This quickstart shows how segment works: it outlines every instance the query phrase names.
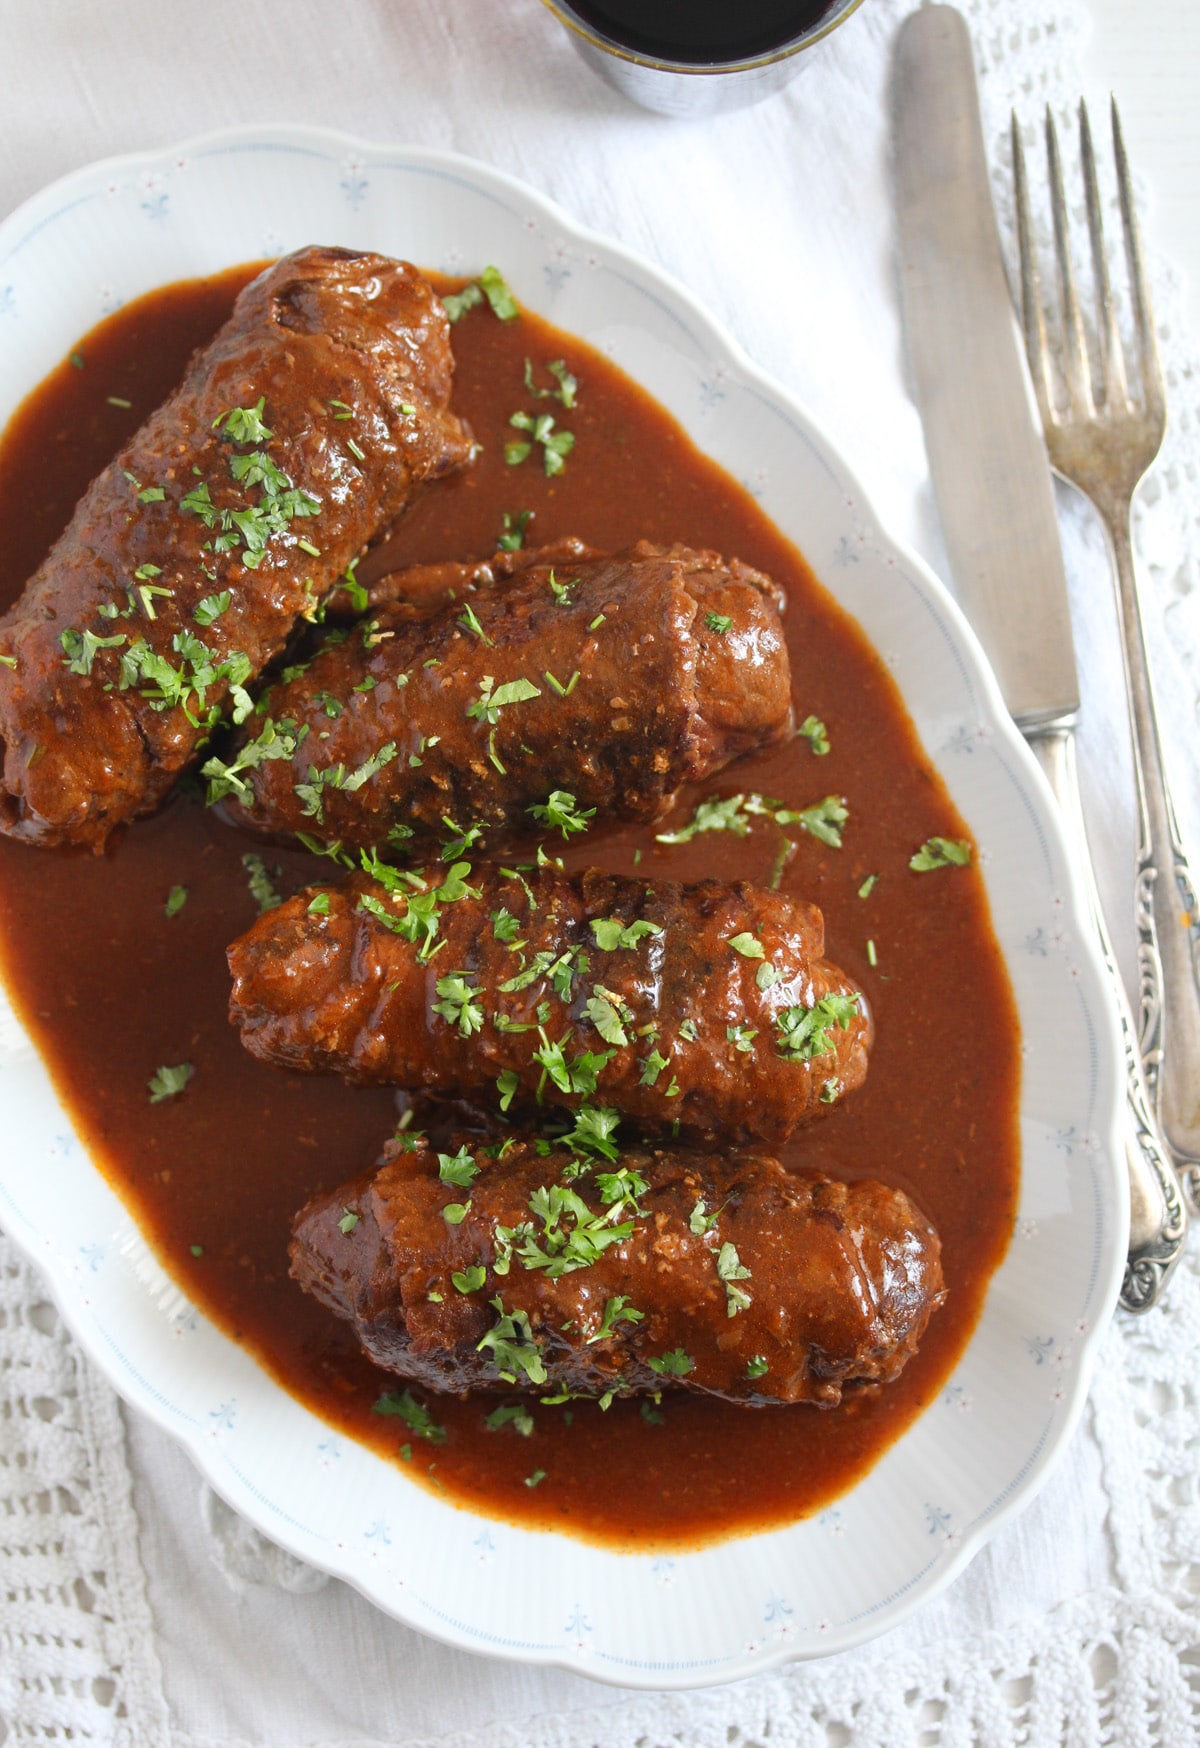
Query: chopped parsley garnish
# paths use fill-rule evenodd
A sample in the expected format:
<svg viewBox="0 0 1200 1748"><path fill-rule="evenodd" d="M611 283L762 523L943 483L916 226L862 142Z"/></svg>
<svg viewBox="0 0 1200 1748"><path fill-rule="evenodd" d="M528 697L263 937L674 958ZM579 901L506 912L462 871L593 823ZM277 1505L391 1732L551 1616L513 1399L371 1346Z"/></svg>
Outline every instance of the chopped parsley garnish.
<svg viewBox="0 0 1200 1748"><path fill-rule="evenodd" d="M546 1478L546 1470L537 1467L524 1481L524 1485L528 1488L532 1489L537 1487Z"/></svg>
<svg viewBox="0 0 1200 1748"><path fill-rule="evenodd" d="M719 1218L721 1210L717 1209L711 1214L706 1213L706 1203L702 1200L698 1199L694 1205L689 1220L689 1231L696 1236L702 1236L713 1228Z"/></svg>
<svg viewBox="0 0 1200 1748"><path fill-rule="evenodd" d="M683 1349L678 1348L663 1354L660 1358L650 1357L646 1362L650 1369L663 1376L683 1377L695 1370L695 1362Z"/></svg>
<svg viewBox="0 0 1200 1748"><path fill-rule="evenodd" d="M494 938L507 944L515 943L519 934L520 926L516 917L502 905L499 909L490 913Z"/></svg>
<svg viewBox="0 0 1200 1748"><path fill-rule="evenodd" d="M775 1019L779 1034L776 1046L779 1055L793 1061L810 1060L836 1049L830 1034L831 1027L846 1030L859 1010L857 997L830 993L811 1007L796 1006L786 1010Z"/></svg>
<svg viewBox="0 0 1200 1748"><path fill-rule="evenodd" d="M194 1066L187 1062L171 1066L163 1066L158 1069L148 1082L149 1094L149 1102L155 1104L178 1095L186 1088L194 1073Z"/></svg>
<svg viewBox="0 0 1200 1748"><path fill-rule="evenodd" d="M560 697L566 698L570 696L578 682L580 677L580 670L576 669L564 685L550 670L545 670L543 676L554 692Z"/></svg>
<svg viewBox="0 0 1200 1748"><path fill-rule="evenodd" d="M518 410L509 417L509 426L529 434L528 439L511 439L504 446L504 459L509 466L518 466L527 459L536 445L542 445L544 473L548 477L554 477L562 472L575 443L574 432L555 429L556 421L550 413L531 414Z"/></svg>
<svg viewBox="0 0 1200 1748"><path fill-rule="evenodd" d="M748 931L743 931L738 934L728 938L728 945L741 956L751 959L763 959L765 955L764 948L755 935Z"/></svg>
<svg viewBox="0 0 1200 1748"><path fill-rule="evenodd" d="M835 795L830 795L818 802L799 811L796 820L806 832L831 847L840 848L842 844L841 829L848 817L848 811L844 799Z"/></svg>
<svg viewBox="0 0 1200 1748"><path fill-rule="evenodd" d="M726 1285L727 1307L727 1316L732 1318L751 1304L750 1295L736 1283L751 1278L751 1271L741 1264L736 1247L731 1243L727 1242L722 1245L717 1258L717 1276Z"/></svg>
<svg viewBox="0 0 1200 1748"><path fill-rule="evenodd" d="M637 1200L648 1192L649 1183L635 1168L622 1166L616 1172L597 1172L595 1176L602 1202L616 1213L611 1217L618 1218L627 1210L638 1217L643 1213Z"/></svg>
<svg viewBox="0 0 1200 1748"><path fill-rule="evenodd" d="M248 874L250 891L262 914L281 905L282 900L275 888L262 858L254 853L247 853L242 856L242 864Z"/></svg>
<svg viewBox="0 0 1200 1748"><path fill-rule="evenodd" d="M126 398L115 395L109 395L106 398L109 405L122 410L126 410L130 409L132 405L131 401Z"/></svg>
<svg viewBox="0 0 1200 1748"><path fill-rule="evenodd" d="M555 398L569 411L575 406L578 388L578 381L568 369L563 359L548 362L546 368L558 386L554 388L538 388L534 383L532 362L527 356L524 367L524 381L526 389L537 398Z"/></svg>
<svg viewBox="0 0 1200 1748"><path fill-rule="evenodd" d="M499 1109L503 1112L507 1112L520 1085L520 1079L515 1070L509 1069L501 1072L496 1081L496 1085L499 1096Z"/></svg>
<svg viewBox="0 0 1200 1748"><path fill-rule="evenodd" d="M810 714L800 725L797 731L798 736L807 739L815 756L822 756L828 754L830 747L825 724L814 715Z"/></svg>
<svg viewBox="0 0 1200 1748"><path fill-rule="evenodd" d="M595 1333L588 1338L588 1345L609 1338L621 1322L641 1322L645 1314L633 1307L626 1295L617 1295L607 1299L601 1321Z"/></svg>
<svg viewBox="0 0 1200 1748"><path fill-rule="evenodd" d="M265 424L262 417L265 407L265 397L260 397L254 408L233 408L219 415L212 423L212 427L233 443L244 444L270 441L275 434Z"/></svg>
<svg viewBox="0 0 1200 1748"><path fill-rule="evenodd" d="M618 918L595 918L589 923L598 947L603 951L609 952L621 949L634 949L642 938L662 934L662 926L644 919L639 919L625 926Z"/></svg>
<svg viewBox="0 0 1200 1748"><path fill-rule="evenodd" d="M477 1263L465 1270L453 1272L451 1276L452 1285L461 1293L468 1294L477 1291L484 1286L487 1276L486 1266Z"/></svg>
<svg viewBox="0 0 1200 1748"><path fill-rule="evenodd" d="M540 689L523 677L494 688L493 676L484 676L480 683L480 697L466 708L466 716L491 724L497 723L500 709L524 701L529 701L542 695Z"/></svg>
<svg viewBox="0 0 1200 1748"><path fill-rule="evenodd" d="M706 615L705 622L707 628L717 634L723 635L731 629L733 621L731 616L721 614L711 609Z"/></svg>
<svg viewBox="0 0 1200 1748"><path fill-rule="evenodd" d="M481 304L486 299L493 313L501 320L511 320L519 316L519 308L513 295L499 270L490 264L460 292L445 296L442 300L449 321L454 324L469 310Z"/></svg>
<svg viewBox="0 0 1200 1748"><path fill-rule="evenodd" d="M625 1210L624 1199L604 1214L595 1214L570 1185L555 1184L537 1188L530 1196L528 1206L535 1219L511 1228L496 1226L496 1237L507 1245L527 1270L543 1270L549 1280L590 1266L610 1247L630 1237L634 1226L633 1218L615 1223L613 1218ZM505 1273L497 1259L496 1273Z"/></svg>
<svg viewBox="0 0 1200 1748"><path fill-rule="evenodd" d="M857 889L857 896L861 899L865 899L869 897L878 879L878 874L870 874Z"/></svg>
<svg viewBox="0 0 1200 1748"><path fill-rule="evenodd" d="M877 952L875 943L873 939L869 938L866 944L866 949L868 964L874 969L877 965Z"/></svg>
<svg viewBox="0 0 1200 1748"><path fill-rule="evenodd" d="M780 974L776 966L769 961L765 961L757 967L755 981L758 988L765 991L773 987L780 978Z"/></svg>
<svg viewBox="0 0 1200 1748"><path fill-rule="evenodd" d="M748 1054L753 1052L753 1041L757 1034L758 1029L740 1024L726 1026L726 1041L733 1043L739 1052Z"/></svg>
<svg viewBox="0 0 1200 1748"><path fill-rule="evenodd" d="M584 1005L584 1014L605 1042L616 1047L623 1047L629 1042L615 998L600 985L593 985L594 992Z"/></svg>
<svg viewBox="0 0 1200 1748"><path fill-rule="evenodd" d="M469 1187L478 1175L480 1168L465 1146L461 1146L454 1156L439 1152L437 1156L439 1165L439 1177L442 1182L461 1188Z"/></svg>
<svg viewBox="0 0 1200 1748"><path fill-rule="evenodd" d="M469 974L450 973L437 979L436 992L440 999L433 1004L433 1011L458 1028L460 1036L467 1037L481 1030L484 1020L484 1011L477 999L480 994L479 986L469 980Z"/></svg>
<svg viewBox="0 0 1200 1748"><path fill-rule="evenodd" d="M121 647L127 643L127 635L122 633L109 637L100 637L86 628L82 633L73 629L65 629L60 634L60 643L66 659L64 665L72 672L82 676L90 676L97 653L102 649Z"/></svg>
<svg viewBox="0 0 1200 1748"><path fill-rule="evenodd" d="M763 1355L754 1355L747 1362L746 1373L749 1378L757 1378L766 1374L769 1369L768 1361Z"/></svg>
<svg viewBox="0 0 1200 1748"><path fill-rule="evenodd" d="M497 1431L507 1425L521 1436L526 1437L532 1436L535 1426L534 1418L528 1407L523 1404L503 1404L488 1414L485 1419L485 1425L488 1431Z"/></svg>
<svg viewBox="0 0 1200 1748"><path fill-rule="evenodd" d="M620 1119L620 1112L610 1107L585 1105L575 1110L575 1126L560 1138L563 1145L579 1153L596 1154L615 1162L620 1154L614 1138Z"/></svg>
<svg viewBox="0 0 1200 1748"><path fill-rule="evenodd" d="M434 1421L428 1409L414 1397L409 1389L398 1392L387 1392L374 1403L372 1411L377 1414L398 1416L417 1437L434 1444L440 1444L446 1441L447 1435L444 1428Z"/></svg>
<svg viewBox="0 0 1200 1748"><path fill-rule="evenodd" d="M494 646L494 640L484 630L472 606L468 602L457 622L476 636L487 646Z"/></svg>
<svg viewBox="0 0 1200 1748"><path fill-rule="evenodd" d="M193 610L192 617L202 628L207 628L229 608L232 598L231 591L226 590L203 597Z"/></svg>
<svg viewBox="0 0 1200 1748"><path fill-rule="evenodd" d="M171 918L178 914L188 900L188 888L177 884L171 888L164 905L164 913L166 917Z"/></svg>
<svg viewBox="0 0 1200 1748"><path fill-rule="evenodd" d="M465 1203L451 1202L444 1205L441 1211L443 1220L449 1225L457 1226L462 1223L470 1209L471 1205L470 1199Z"/></svg>
<svg viewBox="0 0 1200 1748"><path fill-rule="evenodd" d="M841 1089L840 1084L836 1078L829 1078L822 1085L819 1096L820 1102L824 1104L834 1104L840 1095Z"/></svg>
<svg viewBox="0 0 1200 1748"><path fill-rule="evenodd" d="M710 798L703 800L696 806L691 819L686 825L674 831L657 834L657 841L669 844L681 844L689 842L698 834L716 830L733 832L737 835L746 836L751 828L744 808L745 794L737 794L726 798Z"/></svg>
<svg viewBox="0 0 1200 1748"><path fill-rule="evenodd" d="M251 787L241 774L273 760L292 758L309 731L308 725L299 726L293 719L285 718L277 722L268 716L256 735L240 747L231 761L226 762L215 756L209 758L201 768L201 775L208 780L207 801L210 806L234 791L241 796L248 795Z"/></svg>
<svg viewBox="0 0 1200 1748"><path fill-rule="evenodd" d="M497 1296L489 1301L498 1313L498 1320L477 1345L477 1351L489 1351L499 1377L507 1382L515 1384L522 1373L532 1384L539 1385L546 1381L547 1375L538 1344L533 1334L528 1314L521 1309L508 1314L504 1309L502 1299Z"/></svg>
<svg viewBox="0 0 1200 1748"><path fill-rule="evenodd" d="M533 804L528 809L535 819L550 828L557 828L564 840L574 833L580 833L588 829L588 822L595 816L596 808L581 810L577 808L575 796L570 792L555 790L550 793L546 803Z"/></svg>
<svg viewBox="0 0 1200 1748"><path fill-rule="evenodd" d="M360 1215L348 1207L343 1205L342 1215L338 1221L339 1230L345 1235L349 1235L356 1228L360 1221Z"/></svg>
<svg viewBox="0 0 1200 1748"><path fill-rule="evenodd" d="M972 857L972 845L966 840L954 840L934 835L926 840L919 850L910 858L909 866L913 871L922 872L952 866L964 866L970 864Z"/></svg>
<svg viewBox="0 0 1200 1748"><path fill-rule="evenodd" d="M519 550L523 547L527 527L534 514L530 509L516 512L503 512L504 531L497 540L498 550L511 551Z"/></svg>
<svg viewBox="0 0 1200 1748"><path fill-rule="evenodd" d="M396 758L398 750L397 743L393 741L384 744L353 771L348 773L344 764L320 769L309 765L308 781L293 785L297 798L303 803L302 813L322 823L324 816L324 792L330 788L354 794Z"/></svg>
<svg viewBox="0 0 1200 1748"><path fill-rule="evenodd" d="M639 1080L639 1085L646 1086L654 1086L663 1069L669 1066L669 1058L662 1056L656 1049L651 1055L643 1060Z"/></svg>

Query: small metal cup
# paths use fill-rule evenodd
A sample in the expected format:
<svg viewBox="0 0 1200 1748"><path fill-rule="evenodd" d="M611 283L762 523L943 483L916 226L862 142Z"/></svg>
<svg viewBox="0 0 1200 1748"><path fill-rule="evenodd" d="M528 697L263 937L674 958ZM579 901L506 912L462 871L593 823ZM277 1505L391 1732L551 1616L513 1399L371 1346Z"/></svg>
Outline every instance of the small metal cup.
<svg viewBox="0 0 1200 1748"><path fill-rule="evenodd" d="M610 85L641 107L671 116L694 118L752 105L781 89L799 69L804 51L827 36L855 10L862 0L836 0L824 16L785 43L765 53L737 61L699 63L667 59L633 50L581 18L568 0L542 0L570 33L575 46L586 63Z"/></svg>

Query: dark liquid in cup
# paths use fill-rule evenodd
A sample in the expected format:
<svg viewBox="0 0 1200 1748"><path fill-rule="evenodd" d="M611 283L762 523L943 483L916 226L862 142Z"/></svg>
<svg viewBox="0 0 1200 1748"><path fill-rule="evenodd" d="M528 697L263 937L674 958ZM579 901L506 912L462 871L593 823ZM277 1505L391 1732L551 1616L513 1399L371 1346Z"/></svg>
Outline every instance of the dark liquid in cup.
<svg viewBox="0 0 1200 1748"><path fill-rule="evenodd" d="M582 21L631 51L661 59L701 65L744 60L771 53L821 21L833 8L836 0L571 0L572 9Z"/></svg>

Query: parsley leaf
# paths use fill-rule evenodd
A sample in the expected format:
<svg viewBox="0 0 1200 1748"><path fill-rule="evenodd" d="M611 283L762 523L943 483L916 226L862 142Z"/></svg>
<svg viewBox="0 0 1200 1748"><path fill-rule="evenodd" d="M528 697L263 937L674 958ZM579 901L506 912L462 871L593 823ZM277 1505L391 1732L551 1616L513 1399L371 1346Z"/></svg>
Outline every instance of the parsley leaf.
<svg viewBox="0 0 1200 1748"><path fill-rule="evenodd" d="M542 695L540 689L523 677L503 684L493 690L494 682L492 675L485 675L480 683L480 698L467 707L466 716L491 724L497 723L500 709L524 701L529 701Z"/></svg>
<svg viewBox="0 0 1200 1748"><path fill-rule="evenodd" d="M373 1404L372 1412L382 1415L395 1415L402 1419L415 1436L434 1444L440 1444L446 1441L447 1435L444 1428L434 1421L428 1409L414 1397L409 1389L399 1392L387 1392Z"/></svg>
<svg viewBox="0 0 1200 1748"><path fill-rule="evenodd" d="M726 1285L727 1305L727 1317L732 1318L751 1304L750 1295L736 1283L751 1278L751 1271L741 1264L736 1247L727 1241L721 1247L717 1260L717 1271L719 1279Z"/></svg>
<svg viewBox="0 0 1200 1748"><path fill-rule="evenodd" d="M609 952L621 949L634 949L642 938L663 933L661 925L640 918L629 925L623 925L618 918L595 918L589 924L599 948L603 951Z"/></svg>
<svg viewBox="0 0 1200 1748"><path fill-rule="evenodd" d="M275 888L262 858L254 853L246 853L241 858L243 867L247 870L251 894L258 906L261 915L281 905L282 900Z"/></svg>
<svg viewBox="0 0 1200 1748"><path fill-rule="evenodd" d="M501 1298L497 1296L489 1301L498 1312L497 1322L477 1344L477 1351L488 1350L500 1378L514 1385L522 1373L533 1385L546 1382L547 1374L538 1343L533 1334L528 1314L524 1311L505 1312Z"/></svg>
<svg viewBox="0 0 1200 1748"><path fill-rule="evenodd" d="M798 736L807 739L815 756L822 756L828 754L830 746L825 725L819 718L810 714L800 725L797 731Z"/></svg>
<svg viewBox="0 0 1200 1748"><path fill-rule="evenodd" d="M964 866L970 864L972 857L972 847L968 840L953 840L938 836L929 838L910 859L909 868L918 872L929 871L949 866Z"/></svg>
<svg viewBox="0 0 1200 1748"><path fill-rule="evenodd" d="M581 833L587 829L588 823L595 815L596 809L577 810L575 796L569 792L555 790L549 794L546 804L532 804L528 809L535 819L549 827L558 829L565 840L573 833Z"/></svg>
<svg viewBox="0 0 1200 1748"><path fill-rule="evenodd" d="M163 1066L158 1069L148 1082L149 1094L149 1102L155 1104L178 1095L186 1088L194 1073L194 1065L185 1062L172 1066Z"/></svg>
<svg viewBox="0 0 1200 1748"><path fill-rule="evenodd" d="M705 623L707 628L717 634L723 635L731 629L733 621L731 616L721 614L713 610L706 614Z"/></svg>
<svg viewBox="0 0 1200 1748"><path fill-rule="evenodd" d="M575 406L578 388L577 380L567 367L564 360L560 359L549 362L545 368L558 384L557 388L539 388L534 385L532 361L527 356L524 368L524 382L528 391L538 398L555 398L569 411Z"/></svg>
<svg viewBox="0 0 1200 1748"><path fill-rule="evenodd" d="M476 1264L465 1270L453 1272L451 1276L452 1283L460 1293L467 1294L477 1291L486 1283L487 1271L484 1265Z"/></svg>
<svg viewBox="0 0 1200 1748"><path fill-rule="evenodd" d="M497 1431L507 1425L511 1425L514 1431L525 1438L531 1436L535 1427L534 1416L524 1404L503 1404L488 1414L485 1419L485 1425L488 1431Z"/></svg>
<svg viewBox="0 0 1200 1748"><path fill-rule="evenodd" d="M751 959L763 959L765 955L764 948L756 936L748 931L744 931L728 939L729 946L741 956Z"/></svg>
<svg viewBox="0 0 1200 1748"><path fill-rule="evenodd" d="M810 1060L836 1048L830 1036L831 1027L847 1030L858 1010L858 997L830 993L811 1007L796 1006L786 1010L775 1019L779 1034L776 1046L778 1054L787 1060L797 1061Z"/></svg>
<svg viewBox="0 0 1200 1748"><path fill-rule="evenodd" d="M456 1154L452 1156L441 1152L437 1154L439 1165L439 1177L442 1182L461 1188L469 1187L478 1175L480 1168L464 1146L460 1146Z"/></svg>
<svg viewBox="0 0 1200 1748"><path fill-rule="evenodd" d="M650 1369L661 1375L680 1377L686 1376L695 1369L695 1362L683 1349L678 1348L665 1353L659 1358L648 1358L646 1362Z"/></svg>
<svg viewBox="0 0 1200 1748"><path fill-rule="evenodd" d="M645 1315L633 1307L627 1296L622 1295L607 1298L601 1321L594 1334L589 1337L587 1346L611 1337L620 1322L641 1322Z"/></svg>
<svg viewBox="0 0 1200 1748"><path fill-rule="evenodd" d="M799 811L797 821L805 831L827 845L837 848L842 846L841 828L848 818L848 810L843 799L833 794L810 806Z"/></svg>
<svg viewBox="0 0 1200 1748"><path fill-rule="evenodd" d="M534 512L530 510L523 510L515 513L503 512L504 531L497 541L497 549L507 551L520 550L523 546L528 523L532 519Z"/></svg>
<svg viewBox="0 0 1200 1748"><path fill-rule="evenodd" d="M602 991L602 985L593 985L594 993L585 1003L583 1013L606 1043L619 1047L627 1045L629 1040L617 1008Z"/></svg>
<svg viewBox="0 0 1200 1748"><path fill-rule="evenodd" d="M174 885L170 891L164 906L164 915L169 918L174 917L183 907L187 901L188 895L187 887L180 885Z"/></svg>

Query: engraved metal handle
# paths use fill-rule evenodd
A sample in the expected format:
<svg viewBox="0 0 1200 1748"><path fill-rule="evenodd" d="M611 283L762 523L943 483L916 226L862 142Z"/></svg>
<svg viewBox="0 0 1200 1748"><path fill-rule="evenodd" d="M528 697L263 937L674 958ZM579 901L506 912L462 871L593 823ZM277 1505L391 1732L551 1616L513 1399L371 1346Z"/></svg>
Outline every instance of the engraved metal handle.
<svg viewBox="0 0 1200 1748"><path fill-rule="evenodd" d="M1139 831L1136 879L1136 913L1138 941L1140 1049L1151 1096L1163 1132L1194 1208L1200 1207L1200 908L1180 836L1163 764L1161 740L1147 658L1127 510L1114 504L1100 507L1113 552L1122 629L1122 655L1133 740Z"/></svg>
<svg viewBox="0 0 1200 1748"><path fill-rule="evenodd" d="M1188 1228L1187 1211L1171 1164L1169 1151L1157 1121L1142 1064L1138 1032L1103 915L1087 840L1074 755L1074 736L1071 728L1055 728L1025 733L1061 807L1084 880L1086 896L1117 1006L1125 1060L1125 1094L1123 1138L1130 1184L1131 1218L1129 1254L1119 1302L1124 1309L1138 1313L1154 1306L1182 1252Z"/></svg>

